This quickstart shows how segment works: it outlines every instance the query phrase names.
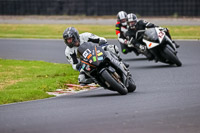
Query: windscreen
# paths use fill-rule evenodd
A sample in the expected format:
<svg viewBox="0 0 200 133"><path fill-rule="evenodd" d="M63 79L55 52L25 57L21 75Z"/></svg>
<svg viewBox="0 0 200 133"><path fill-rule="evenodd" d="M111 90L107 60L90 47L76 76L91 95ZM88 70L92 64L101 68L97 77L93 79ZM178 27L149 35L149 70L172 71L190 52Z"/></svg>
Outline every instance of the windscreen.
<svg viewBox="0 0 200 133"><path fill-rule="evenodd" d="M151 29L147 29L144 34L144 37L143 38L149 41L156 42L160 41L158 39L157 33L155 29L156 28L149 28Z"/></svg>

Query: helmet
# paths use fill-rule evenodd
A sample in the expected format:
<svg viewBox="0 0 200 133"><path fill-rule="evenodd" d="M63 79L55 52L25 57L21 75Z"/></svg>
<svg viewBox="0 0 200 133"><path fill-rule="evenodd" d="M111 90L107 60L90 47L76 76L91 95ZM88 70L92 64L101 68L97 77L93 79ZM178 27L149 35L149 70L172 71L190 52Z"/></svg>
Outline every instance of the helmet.
<svg viewBox="0 0 200 133"><path fill-rule="evenodd" d="M118 12L117 16L117 20L124 26L128 25L127 24L127 13L125 11L121 11L119 12Z"/></svg>
<svg viewBox="0 0 200 133"><path fill-rule="evenodd" d="M66 29L63 34L63 37L65 44L71 48L75 46L78 46L80 42L79 34L77 30L73 27L70 27Z"/></svg>
<svg viewBox="0 0 200 133"><path fill-rule="evenodd" d="M134 29L136 25L138 20L137 21L137 16L135 14L131 13L127 15L128 19L128 25L130 29Z"/></svg>

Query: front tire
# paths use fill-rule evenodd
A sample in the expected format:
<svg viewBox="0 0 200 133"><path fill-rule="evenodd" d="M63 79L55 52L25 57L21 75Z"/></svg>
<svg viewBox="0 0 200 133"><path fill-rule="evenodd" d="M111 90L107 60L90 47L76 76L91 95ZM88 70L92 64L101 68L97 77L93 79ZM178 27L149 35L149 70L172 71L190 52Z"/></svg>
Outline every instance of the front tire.
<svg viewBox="0 0 200 133"><path fill-rule="evenodd" d="M165 47L163 51L164 53L163 52L164 56L165 57L170 61L175 64L179 67L183 65L182 64L181 62L175 54L167 47Z"/></svg>
<svg viewBox="0 0 200 133"><path fill-rule="evenodd" d="M110 73L106 70L104 70L101 75L102 75L103 79L111 86L108 88L111 88L111 90L115 90L116 91L120 94L122 95L126 95L128 92L127 88L123 85L121 84L117 81L115 81L117 80L113 78Z"/></svg>
<svg viewBox="0 0 200 133"><path fill-rule="evenodd" d="M127 88L129 93L130 92L134 92L136 90L136 86L132 78L130 79L129 80L129 86Z"/></svg>

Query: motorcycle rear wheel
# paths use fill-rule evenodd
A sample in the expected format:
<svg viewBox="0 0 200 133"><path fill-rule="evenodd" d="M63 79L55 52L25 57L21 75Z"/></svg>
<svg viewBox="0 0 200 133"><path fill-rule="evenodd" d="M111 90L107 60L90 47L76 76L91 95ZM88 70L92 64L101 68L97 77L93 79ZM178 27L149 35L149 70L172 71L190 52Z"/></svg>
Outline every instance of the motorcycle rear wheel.
<svg viewBox="0 0 200 133"><path fill-rule="evenodd" d="M101 75L102 75L103 79L111 86L107 89L111 88L111 90L115 90L116 91L120 94L122 95L126 95L128 92L127 87L126 89L125 85L120 84L117 80L116 82L116 79L113 78L110 73L106 70L104 70Z"/></svg>

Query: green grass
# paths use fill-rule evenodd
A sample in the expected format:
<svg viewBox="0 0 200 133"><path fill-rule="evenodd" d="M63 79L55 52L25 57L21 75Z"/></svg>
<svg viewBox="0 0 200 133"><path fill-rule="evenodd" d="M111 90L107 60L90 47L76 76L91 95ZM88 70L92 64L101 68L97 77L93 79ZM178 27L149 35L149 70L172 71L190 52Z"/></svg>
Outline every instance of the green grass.
<svg viewBox="0 0 200 133"><path fill-rule="evenodd" d="M14 60L0 59L0 104L4 104L16 102L27 101L31 100L47 98L52 96L47 94L46 92L49 91L53 91L59 88L61 89L65 89L66 88L65 84L67 83L71 83L78 84L77 80L78 74L79 72L73 70L70 64L63 64L51 63L40 61L30 61Z"/></svg>
<svg viewBox="0 0 200 133"><path fill-rule="evenodd" d="M54 24L44 24L46 25L40 24L30 24L32 25L26 24L0 24L0 38L30 38L49 39L62 39L62 35L64 31L67 27L73 26L76 27L80 34L81 33L85 32L89 32L108 38L114 38L116 37L115 32L115 28L114 26L102 25L70 25L58 24L60 25Z"/></svg>
<svg viewBox="0 0 200 133"><path fill-rule="evenodd" d="M168 28L173 39L200 39L200 26L164 26Z"/></svg>
<svg viewBox="0 0 200 133"><path fill-rule="evenodd" d="M115 25L74 25L56 24L0 24L0 38L30 38L49 39L62 39L62 34L64 30L68 27L73 26L78 29L79 33L88 32L90 32L102 37L109 38L113 38L111 39L117 38L116 34L115 33ZM164 27L168 27L168 29L169 29L173 39L200 39L200 26L162 26Z"/></svg>

